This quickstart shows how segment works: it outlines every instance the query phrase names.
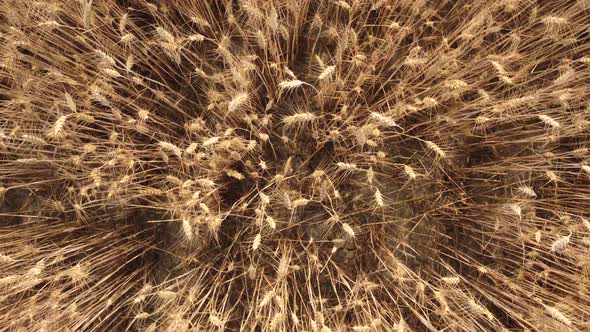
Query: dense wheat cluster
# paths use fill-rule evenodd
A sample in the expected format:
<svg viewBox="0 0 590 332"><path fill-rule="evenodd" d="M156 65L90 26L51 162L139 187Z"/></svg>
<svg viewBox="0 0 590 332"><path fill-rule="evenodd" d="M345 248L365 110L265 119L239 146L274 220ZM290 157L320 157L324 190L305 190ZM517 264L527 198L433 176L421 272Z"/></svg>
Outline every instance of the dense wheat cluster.
<svg viewBox="0 0 590 332"><path fill-rule="evenodd" d="M589 331L590 322L590 1L478 0L380 0L177 0L0 0L0 331L9 331L499 331Z"/></svg>

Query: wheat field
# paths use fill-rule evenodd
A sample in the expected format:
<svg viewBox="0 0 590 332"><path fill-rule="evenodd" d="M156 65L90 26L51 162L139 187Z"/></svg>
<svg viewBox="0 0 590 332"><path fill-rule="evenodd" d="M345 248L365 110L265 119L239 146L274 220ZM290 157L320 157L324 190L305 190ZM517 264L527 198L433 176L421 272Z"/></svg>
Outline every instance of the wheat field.
<svg viewBox="0 0 590 332"><path fill-rule="evenodd" d="M306 331L310 332L429 331L590 331L590 0L175 0L1 0L0 5L0 331Z"/></svg>

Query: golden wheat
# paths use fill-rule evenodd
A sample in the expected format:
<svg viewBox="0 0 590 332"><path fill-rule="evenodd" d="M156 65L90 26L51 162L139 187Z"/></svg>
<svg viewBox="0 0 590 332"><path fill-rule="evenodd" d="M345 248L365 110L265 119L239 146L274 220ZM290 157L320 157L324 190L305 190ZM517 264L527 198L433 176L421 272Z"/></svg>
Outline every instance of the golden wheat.
<svg viewBox="0 0 590 332"><path fill-rule="evenodd" d="M471 1L347 0L163 0L5 0L0 2L0 299L0 331L533 331L586 331L590 329L590 189L590 5L589 1L475 0Z"/></svg>

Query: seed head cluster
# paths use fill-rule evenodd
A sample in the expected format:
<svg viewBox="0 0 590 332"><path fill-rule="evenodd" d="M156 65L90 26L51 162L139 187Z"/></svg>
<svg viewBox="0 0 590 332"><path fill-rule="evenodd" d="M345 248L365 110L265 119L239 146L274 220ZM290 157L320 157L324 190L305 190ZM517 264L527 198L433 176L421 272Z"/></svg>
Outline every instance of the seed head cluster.
<svg viewBox="0 0 590 332"><path fill-rule="evenodd" d="M0 331L15 331L569 331L590 331L590 2L586 0L432 0L176 0L4 0L0 2Z"/></svg>

